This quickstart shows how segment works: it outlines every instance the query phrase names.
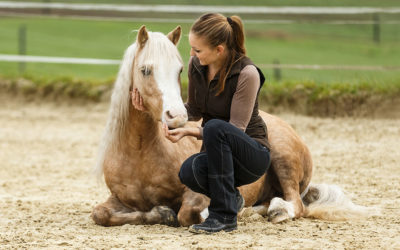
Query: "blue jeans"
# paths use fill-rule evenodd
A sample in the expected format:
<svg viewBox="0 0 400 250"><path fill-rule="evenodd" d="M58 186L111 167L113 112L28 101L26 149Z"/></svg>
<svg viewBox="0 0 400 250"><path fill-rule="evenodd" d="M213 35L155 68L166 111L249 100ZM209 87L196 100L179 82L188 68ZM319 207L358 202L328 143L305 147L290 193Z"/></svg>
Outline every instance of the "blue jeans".
<svg viewBox="0 0 400 250"><path fill-rule="evenodd" d="M237 196L239 193L237 187L251 183L259 179L267 170L270 164L270 153L268 149L231 124L222 120L214 119L207 122L203 129L203 141L206 151L195 154L190 157L183 163L179 173L179 177L182 183L194 191L204 194L211 199L209 209L209 217L216 219L223 223L231 223L236 221L237 212Z"/></svg>

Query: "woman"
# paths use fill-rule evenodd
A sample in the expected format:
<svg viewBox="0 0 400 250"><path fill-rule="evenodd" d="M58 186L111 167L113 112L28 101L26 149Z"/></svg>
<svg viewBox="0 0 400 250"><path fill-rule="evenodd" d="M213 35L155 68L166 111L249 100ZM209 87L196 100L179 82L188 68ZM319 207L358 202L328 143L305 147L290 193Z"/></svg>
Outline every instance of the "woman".
<svg viewBox="0 0 400 250"><path fill-rule="evenodd" d="M196 233L211 233L221 231L231 231L237 229L237 213L244 207L244 201L237 187L251 183L258 179L266 172L270 162L266 125L258 113L258 104L257 99L258 93L265 79L262 73L246 56L243 25L241 20L238 16L226 17L220 14L205 14L196 21L191 28L189 35L189 42L191 46L191 56L188 72L189 79L188 100L185 105L188 112L189 120L196 120L203 119L201 128L181 128L170 130L164 124L165 136L173 142L178 142L183 136L193 136L203 140L203 144L201 152L189 157L182 165L179 175L181 182L196 192L207 195L210 199L209 216L203 223L191 226L190 231ZM132 99L136 108L143 109L138 93L134 90Z"/></svg>

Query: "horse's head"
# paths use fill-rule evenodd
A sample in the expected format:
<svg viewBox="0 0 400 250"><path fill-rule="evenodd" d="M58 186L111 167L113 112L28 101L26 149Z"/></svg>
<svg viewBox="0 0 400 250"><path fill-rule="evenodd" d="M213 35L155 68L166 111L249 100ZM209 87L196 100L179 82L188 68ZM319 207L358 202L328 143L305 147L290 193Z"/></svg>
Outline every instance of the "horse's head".
<svg viewBox="0 0 400 250"><path fill-rule="evenodd" d="M181 28L179 26L172 31L166 36L164 34L156 32L148 32L143 25L139 31L137 36L136 45L137 49L132 69L133 87L138 89L143 99L145 108L150 112L154 119L163 121L171 128L181 127L187 123L187 112L182 100L181 95L180 75L183 65L181 57L176 46L181 36Z"/></svg>

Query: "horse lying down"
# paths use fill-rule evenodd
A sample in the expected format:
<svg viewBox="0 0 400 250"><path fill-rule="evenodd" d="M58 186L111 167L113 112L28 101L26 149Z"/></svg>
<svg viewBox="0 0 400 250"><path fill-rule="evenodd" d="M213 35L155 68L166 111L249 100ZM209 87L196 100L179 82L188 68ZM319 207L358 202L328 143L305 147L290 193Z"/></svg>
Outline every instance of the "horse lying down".
<svg viewBox="0 0 400 250"><path fill-rule="evenodd" d="M191 137L185 137L177 143L173 143L165 138L162 129L162 122L173 128L184 126L198 126L197 123L187 122L187 113L181 98L180 76L183 66L182 60L176 46L181 36L181 27L177 27L166 36L157 32L148 32L143 25L138 32L137 41L127 48L113 90L107 124L100 148L96 170L99 177L103 177L111 193L107 201L98 205L93 209L92 216L94 223L105 226L114 226L126 224L164 224L174 226L187 226L201 222L209 203L208 198L187 188L179 182L178 174L181 163L187 158L200 150L200 141ZM343 220L368 214L368 209L353 204L343 193L339 187L325 184L318 185L310 184L312 173L312 160L308 148L297 134L287 123L275 116L259 111L268 127L268 135L271 146L271 166L262 178L251 184L238 188L244 198L246 207L253 207L254 211L267 217L269 221L276 223L299 217L311 217L329 220ZM136 88L141 93L146 111L137 110L132 105L130 91Z"/></svg>

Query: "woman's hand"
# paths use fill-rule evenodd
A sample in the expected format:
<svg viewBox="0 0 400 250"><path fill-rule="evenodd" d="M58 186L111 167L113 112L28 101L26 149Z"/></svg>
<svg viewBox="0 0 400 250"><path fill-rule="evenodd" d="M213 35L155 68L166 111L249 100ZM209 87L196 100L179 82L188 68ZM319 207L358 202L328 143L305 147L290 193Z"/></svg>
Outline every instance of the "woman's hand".
<svg viewBox="0 0 400 250"><path fill-rule="evenodd" d="M166 123L163 124L163 128L165 135L165 137L169 140L174 143L178 142L182 137L186 136L188 131L187 130L186 128L178 128L171 130L170 131Z"/></svg>
<svg viewBox="0 0 400 250"><path fill-rule="evenodd" d="M129 93L131 93L131 97L132 103L135 109L142 111L146 111L145 107L143 105L143 100L137 88L134 89L134 90Z"/></svg>
<svg viewBox="0 0 400 250"><path fill-rule="evenodd" d="M165 137L174 143L178 142L182 137L187 136L193 136L197 138L198 139L202 139L202 128L200 127L188 127L178 128L171 130L170 131L167 125L168 124L163 123L163 128L165 135Z"/></svg>

